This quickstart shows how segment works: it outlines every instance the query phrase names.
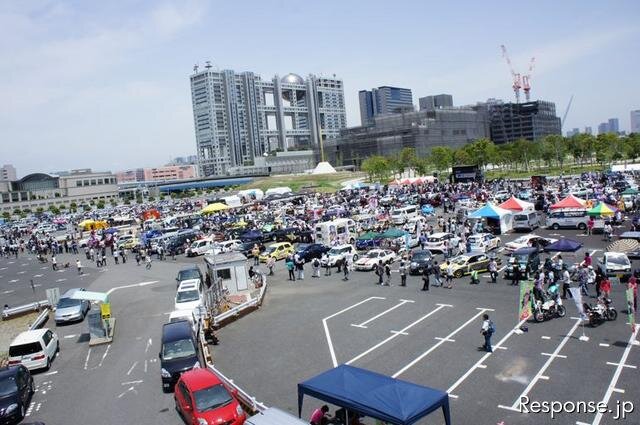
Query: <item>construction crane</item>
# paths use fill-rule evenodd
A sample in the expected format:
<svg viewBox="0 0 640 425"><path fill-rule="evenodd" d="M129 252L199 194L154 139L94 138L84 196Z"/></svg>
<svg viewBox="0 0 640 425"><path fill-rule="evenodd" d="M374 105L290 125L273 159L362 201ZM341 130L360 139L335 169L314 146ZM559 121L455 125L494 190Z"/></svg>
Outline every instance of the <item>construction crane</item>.
<svg viewBox="0 0 640 425"><path fill-rule="evenodd" d="M522 82L523 90L525 94L525 98L528 103L530 100L530 96L531 84L530 86L531 76L534 68L535 62L535 57L532 57L530 63L528 70L526 74L522 76Z"/></svg>
<svg viewBox="0 0 640 425"><path fill-rule="evenodd" d="M512 77L513 82L512 87L514 91L516 99L516 103L519 103L520 97L520 89L522 86L521 77L520 73L516 72L513 67L505 45L501 45L502 54L506 61L509 67Z"/></svg>
<svg viewBox="0 0 640 425"><path fill-rule="evenodd" d="M574 95L572 94L569 101L563 116L561 123L561 131L562 133L562 129L565 123L565 121L570 109Z"/></svg>

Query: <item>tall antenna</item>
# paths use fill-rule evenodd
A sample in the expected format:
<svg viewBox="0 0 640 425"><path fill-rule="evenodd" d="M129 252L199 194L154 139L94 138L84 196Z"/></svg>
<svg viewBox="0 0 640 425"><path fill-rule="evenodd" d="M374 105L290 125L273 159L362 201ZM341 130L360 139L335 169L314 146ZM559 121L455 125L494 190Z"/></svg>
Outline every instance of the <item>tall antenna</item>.
<svg viewBox="0 0 640 425"><path fill-rule="evenodd" d="M194 73L197 73L199 68L199 65L198 64L194 64L193 69Z"/></svg>
<svg viewBox="0 0 640 425"><path fill-rule="evenodd" d="M211 61L206 61L205 69L206 68L208 70L212 68Z"/></svg>
<svg viewBox="0 0 640 425"><path fill-rule="evenodd" d="M516 100L516 103L519 103L520 97L520 89L522 86L521 79L521 75L515 71L513 67L505 45L501 45L502 54L506 61L509 67L512 77L512 88L513 88Z"/></svg>

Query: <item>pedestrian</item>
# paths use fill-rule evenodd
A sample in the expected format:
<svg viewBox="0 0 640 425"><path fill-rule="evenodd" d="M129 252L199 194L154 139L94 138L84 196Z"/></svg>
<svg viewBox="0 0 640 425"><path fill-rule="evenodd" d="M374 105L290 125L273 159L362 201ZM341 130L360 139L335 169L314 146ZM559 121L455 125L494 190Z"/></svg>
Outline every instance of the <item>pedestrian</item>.
<svg viewBox="0 0 640 425"><path fill-rule="evenodd" d="M519 285L520 277L520 265L517 259L514 259L515 261L513 265L511 276L512 279L511 286L517 286Z"/></svg>
<svg viewBox="0 0 640 425"><path fill-rule="evenodd" d="M269 270L269 276L273 276L274 274L274 272L273 272L276 262L274 257L270 256L267 261L267 267Z"/></svg>
<svg viewBox="0 0 640 425"><path fill-rule="evenodd" d="M312 264L313 273L312 274L312 278L319 278L320 276L320 268L321 264L319 259L317 257L313 259Z"/></svg>
<svg viewBox="0 0 640 425"><path fill-rule="evenodd" d="M581 290L581 293L586 296L589 296L587 282L588 284L589 272L587 267L584 263L581 268L580 266L578 277L579 286Z"/></svg>
<svg viewBox="0 0 640 425"><path fill-rule="evenodd" d="M52 269L55 271L59 270L58 269L57 264L57 260L55 255L53 255L51 261L52 265Z"/></svg>
<svg viewBox="0 0 640 425"><path fill-rule="evenodd" d="M483 316L483 323L481 328L481 332L484 337L484 345L479 348L488 352L492 352L491 338L495 330L495 326L491 320L490 321L489 315L485 313Z"/></svg>
<svg viewBox="0 0 640 425"><path fill-rule="evenodd" d="M447 286L448 290L453 288L453 267L454 267L448 259L446 265L446 274L447 272L446 278Z"/></svg>
<svg viewBox="0 0 640 425"><path fill-rule="evenodd" d="M587 235L592 235L593 233L593 229L595 224L595 220L594 217L590 217L587 223Z"/></svg>
<svg viewBox="0 0 640 425"><path fill-rule="evenodd" d="M604 278L600 269L598 268L596 272L595 283L596 294L596 298L599 298L601 295L601 288Z"/></svg>
<svg viewBox="0 0 640 425"><path fill-rule="evenodd" d="M145 259L145 267L147 270L151 269L152 265L152 260L151 255L147 255Z"/></svg>
<svg viewBox="0 0 640 425"><path fill-rule="evenodd" d="M399 267L399 272L401 281L400 286L405 287L406 285L406 277L407 269L404 260L401 260Z"/></svg>
<svg viewBox="0 0 640 425"><path fill-rule="evenodd" d="M125 248L124 247L121 251L121 255L122 263L125 264L127 259L127 249Z"/></svg>
<svg viewBox="0 0 640 425"><path fill-rule="evenodd" d="M299 281L300 280L304 280L304 261L297 253L294 257L294 262L297 272Z"/></svg>
<svg viewBox="0 0 640 425"><path fill-rule="evenodd" d="M633 309L633 311L627 313L633 313L637 312L637 303L638 287L637 283L638 275L640 275L640 271L636 270L632 276L629 279L627 286L627 288L633 290L633 293L632 304L628 307Z"/></svg>
<svg viewBox="0 0 640 425"><path fill-rule="evenodd" d="M91 247L89 251L89 255L92 262L95 261L95 251L93 247Z"/></svg>
<svg viewBox="0 0 640 425"><path fill-rule="evenodd" d="M604 276L600 286L601 291L603 299L604 298L610 298L611 285L611 281L609 280L608 276Z"/></svg>
<svg viewBox="0 0 640 425"><path fill-rule="evenodd" d="M102 266L106 266L107 265L106 256L106 251L103 250L102 257Z"/></svg>
<svg viewBox="0 0 640 425"><path fill-rule="evenodd" d="M385 264L384 268L385 278L385 285L387 286L391 286L391 269L389 264Z"/></svg>
<svg viewBox="0 0 640 425"><path fill-rule="evenodd" d="M490 260L488 267L491 279L491 283L496 283L497 281L498 269L496 260L493 256Z"/></svg>
<svg viewBox="0 0 640 425"><path fill-rule="evenodd" d="M611 242L613 232L613 228L609 221L607 222L604 227L604 231L605 239L607 242Z"/></svg>
<svg viewBox="0 0 640 425"><path fill-rule="evenodd" d="M288 257L285 261L286 267L288 271L289 281L295 281L295 271L294 273L295 265L293 259L294 258Z"/></svg>
<svg viewBox="0 0 640 425"><path fill-rule="evenodd" d="M116 265L119 264L119 260L120 254L119 250L117 248L113 250L113 253L114 261Z"/></svg>
<svg viewBox="0 0 640 425"><path fill-rule="evenodd" d="M324 276L330 276L331 274L330 258L329 258L328 254L325 253L322 260L322 265L323 263L325 268L325 272Z"/></svg>
<svg viewBox="0 0 640 425"><path fill-rule="evenodd" d="M140 267L141 256L139 252L136 252L135 259L138 267L139 265Z"/></svg>
<svg viewBox="0 0 640 425"><path fill-rule="evenodd" d="M76 265L78 272L79 275L82 275L83 273L81 261L78 258L76 261Z"/></svg>
<svg viewBox="0 0 640 425"><path fill-rule="evenodd" d="M378 277L378 281L377 283L378 285L382 285L383 284L384 270L384 265L382 264L382 260L379 260L378 264L375 266L376 270L375 272Z"/></svg>
<svg viewBox="0 0 640 425"><path fill-rule="evenodd" d="M569 290L571 287L571 277L568 270L565 268L562 273L563 291L562 295L562 299L566 299L567 297L574 298Z"/></svg>
<svg viewBox="0 0 640 425"><path fill-rule="evenodd" d="M256 242L252 248L251 253L254 259L254 265L259 265L259 259L260 251L259 247L257 243Z"/></svg>
<svg viewBox="0 0 640 425"><path fill-rule="evenodd" d="M437 261L434 261L432 268L432 270L434 277L434 284L431 286L437 286L441 287L443 286L442 277L442 272L440 266L439 266Z"/></svg>
<svg viewBox="0 0 640 425"><path fill-rule="evenodd" d="M583 261L583 265L586 267L592 266L592 257L591 257L589 252L585 252L585 256Z"/></svg>
<svg viewBox="0 0 640 425"><path fill-rule="evenodd" d="M351 263L349 258L345 256L343 264L343 279L344 281L348 281L349 279L349 275L350 271Z"/></svg>
<svg viewBox="0 0 640 425"><path fill-rule="evenodd" d="M329 407L326 405L324 405L319 408L315 409L312 413L310 417L309 423L312 425L327 425L331 419L327 415L329 411Z"/></svg>
<svg viewBox="0 0 640 425"><path fill-rule="evenodd" d="M431 272L430 267L429 268L428 266L423 268L422 279L423 282L422 291L427 291L429 290L430 278L429 276Z"/></svg>

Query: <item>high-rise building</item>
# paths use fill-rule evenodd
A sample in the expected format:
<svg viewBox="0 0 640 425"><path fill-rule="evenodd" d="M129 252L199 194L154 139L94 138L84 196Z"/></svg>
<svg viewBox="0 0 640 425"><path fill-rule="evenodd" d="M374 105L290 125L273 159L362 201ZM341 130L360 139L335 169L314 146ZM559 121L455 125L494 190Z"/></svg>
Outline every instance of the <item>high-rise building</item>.
<svg viewBox="0 0 640 425"><path fill-rule="evenodd" d="M592 129L592 127L588 126L586 126L584 130L584 133L590 135L592 135L593 134Z"/></svg>
<svg viewBox="0 0 640 425"><path fill-rule="evenodd" d="M362 125L371 124L375 116L413 110L412 95L411 89L386 86L381 86L370 91L362 90L359 93L360 112Z"/></svg>
<svg viewBox="0 0 640 425"><path fill-rule="evenodd" d="M598 125L598 134L604 134L610 132L609 128L609 124L607 122L603 122Z"/></svg>
<svg viewBox="0 0 640 425"><path fill-rule="evenodd" d="M610 118L608 121L608 131L612 133L618 134L620 130L619 129L619 122L618 118Z"/></svg>
<svg viewBox="0 0 640 425"><path fill-rule="evenodd" d="M13 181L17 179L17 175L16 170L14 166L10 164L6 164L1 167L0 168L0 181Z"/></svg>
<svg viewBox="0 0 640 425"><path fill-rule="evenodd" d="M498 144L515 141L519 139L536 140L548 135L561 135L561 120L556 114L555 103L541 100L523 103L503 103L500 101L492 100L482 104L488 110L491 121L491 138L494 143Z"/></svg>
<svg viewBox="0 0 640 425"><path fill-rule="evenodd" d="M579 128L574 128L571 130L567 131L567 137L572 137L572 136L580 134L580 132Z"/></svg>
<svg viewBox="0 0 640 425"><path fill-rule="evenodd" d="M635 133L640 133L640 110L635 110L630 112L630 132Z"/></svg>
<svg viewBox="0 0 640 425"><path fill-rule="evenodd" d="M438 95L434 95L419 98L419 110L432 110L445 108L449 107L453 107L453 100L452 95L446 94L442 94Z"/></svg>
<svg viewBox="0 0 640 425"><path fill-rule="evenodd" d="M270 80L263 80L257 75L251 72L236 73L232 70L215 71L209 66L203 71L196 70L190 78L198 159L201 177L227 174L231 168L237 169L246 166L253 166L255 158L271 152L293 149L319 149L320 141L335 138L346 125L343 82L339 79L309 75L306 80L295 74L289 74L281 79L276 76Z"/></svg>

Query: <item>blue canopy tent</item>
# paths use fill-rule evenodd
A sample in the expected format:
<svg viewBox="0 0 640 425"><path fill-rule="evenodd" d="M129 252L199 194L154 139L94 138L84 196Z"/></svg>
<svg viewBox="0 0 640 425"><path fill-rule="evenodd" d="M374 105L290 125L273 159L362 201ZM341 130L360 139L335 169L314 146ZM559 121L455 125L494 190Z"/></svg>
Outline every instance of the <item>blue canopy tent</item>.
<svg viewBox="0 0 640 425"><path fill-rule="evenodd" d="M582 243L569 239L561 239L557 241L544 247L544 252L575 252L579 250L583 245Z"/></svg>
<svg viewBox="0 0 640 425"><path fill-rule="evenodd" d="M476 219L480 220L485 219L488 226L494 229L494 233L503 234L513 229L513 213L509 210L501 208L491 203L488 203L479 209L468 215L468 219Z"/></svg>
<svg viewBox="0 0 640 425"><path fill-rule="evenodd" d="M345 365L341 365L298 384L298 413L301 418L303 399L305 394L343 408L350 412L356 413L396 425L412 425L425 416L438 409L442 408L446 424L451 425L448 394L443 391L422 386L363 369Z"/></svg>

